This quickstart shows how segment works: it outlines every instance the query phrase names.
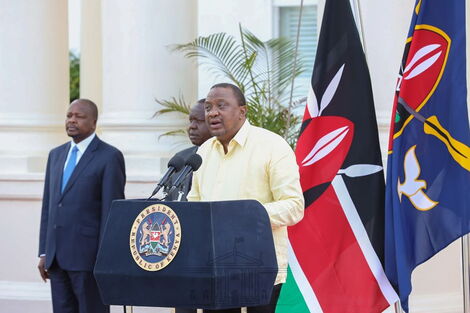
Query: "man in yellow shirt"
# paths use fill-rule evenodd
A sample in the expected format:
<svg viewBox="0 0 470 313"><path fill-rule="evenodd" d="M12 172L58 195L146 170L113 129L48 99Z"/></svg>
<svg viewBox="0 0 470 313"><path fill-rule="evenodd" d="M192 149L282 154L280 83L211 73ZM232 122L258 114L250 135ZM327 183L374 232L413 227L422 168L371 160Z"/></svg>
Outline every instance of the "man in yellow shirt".
<svg viewBox="0 0 470 313"><path fill-rule="evenodd" d="M205 105L205 119L212 137L201 146L198 151L203 160L202 167L193 175L193 185L188 197L188 201L212 201L250 199L258 200L265 208L270 218L279 270L275 283L270 304L264 306L248 307L248 313L274 313L282 284L286 281L287 271L287 227L296 223L303 218L304 201L299 179L299 174L294 153L285 140L278 135L262 128L252 126L246 119L247 105L243 94L236 85L222 83L214 85L206 97ZM240 312L240 309L229 309L216 312Z"/></svg>

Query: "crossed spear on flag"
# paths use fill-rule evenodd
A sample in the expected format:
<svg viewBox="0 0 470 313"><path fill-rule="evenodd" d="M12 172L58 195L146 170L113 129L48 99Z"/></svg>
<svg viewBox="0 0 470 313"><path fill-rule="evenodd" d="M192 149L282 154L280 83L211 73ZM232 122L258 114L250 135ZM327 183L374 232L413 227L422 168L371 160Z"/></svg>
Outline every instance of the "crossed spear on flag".
<svg viewBox="0 0 470 313"><path fill-rule="evenodd" d="M436 116L434 115L428 118L427 119L408 105L403 98L399 97L398 102L401 106L407 110L407 112L413 116L424 124L424 133L434 136L441 141L446 145L447 149L454 160L461 166L468 171L470 171L470 147L452 137L450 133L440 124Z"/></svg>

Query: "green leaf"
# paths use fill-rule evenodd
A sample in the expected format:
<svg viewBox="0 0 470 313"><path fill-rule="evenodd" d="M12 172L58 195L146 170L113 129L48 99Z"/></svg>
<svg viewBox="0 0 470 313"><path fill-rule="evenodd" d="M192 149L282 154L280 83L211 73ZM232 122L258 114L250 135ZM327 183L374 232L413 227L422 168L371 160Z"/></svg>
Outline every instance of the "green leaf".
<svg viewBox="0 0 470 313"><path fill-rule="evenodd" d="M80 57L74 53L73 52L69 52L69 57L70 77L69 88L70 94L69 98L70 102L74 101L80 97Z"/></svg>

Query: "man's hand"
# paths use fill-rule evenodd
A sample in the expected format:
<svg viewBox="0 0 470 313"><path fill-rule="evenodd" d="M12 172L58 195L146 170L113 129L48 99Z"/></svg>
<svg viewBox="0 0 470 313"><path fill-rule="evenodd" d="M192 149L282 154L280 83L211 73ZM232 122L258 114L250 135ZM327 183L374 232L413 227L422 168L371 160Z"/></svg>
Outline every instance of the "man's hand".
<svg viewBox="0 0 470 313"><path fill-rule="evenodd" d="M45 268L45 256L41 256L39 261L38 268L39 271L42 279L45 283L48 278L49 280L49 277L46 269Z"/></svg>

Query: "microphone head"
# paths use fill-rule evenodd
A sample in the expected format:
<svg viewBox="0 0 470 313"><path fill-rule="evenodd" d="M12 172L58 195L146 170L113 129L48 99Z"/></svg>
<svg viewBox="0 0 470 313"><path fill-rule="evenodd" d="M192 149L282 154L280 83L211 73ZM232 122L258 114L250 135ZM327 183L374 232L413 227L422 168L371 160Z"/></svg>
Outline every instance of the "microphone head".
<svg viewBox="0 0 470 313"><path fill-rule="evenodd" d="M201 165L202 164L202 160L201 156L197 154L193 154L187 159L186 164L187 165L191 167L193 171L197 171Z"/></svg>
<svg viewBox="0 0 470 313"><path fill-rule="evenodd" d="M181 157L177 155L175 155L169 160L168 164L168 168L172 167L175 168L175 171L180 171L183 167L185 164L184 159Z"/></svg>

